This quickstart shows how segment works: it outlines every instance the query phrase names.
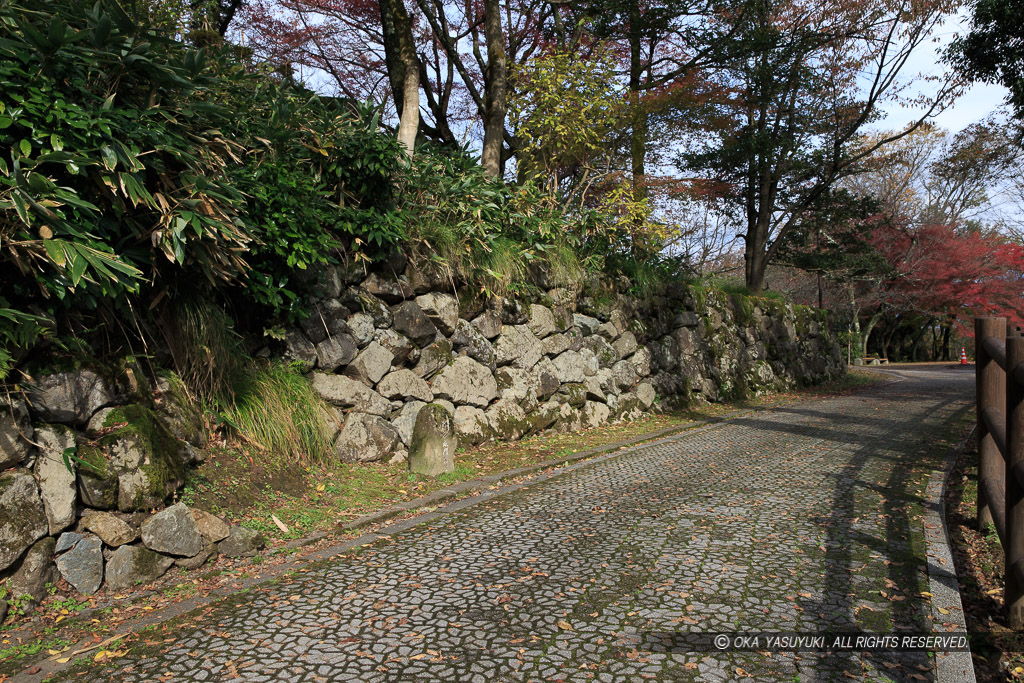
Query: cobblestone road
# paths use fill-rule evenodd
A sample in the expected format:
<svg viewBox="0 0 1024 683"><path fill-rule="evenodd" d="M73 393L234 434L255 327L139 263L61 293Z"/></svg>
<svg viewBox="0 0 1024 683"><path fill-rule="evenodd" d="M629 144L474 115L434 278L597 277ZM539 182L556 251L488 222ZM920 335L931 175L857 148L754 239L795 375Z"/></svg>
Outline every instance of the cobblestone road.
<svg viewBox="0 0 1024 683"><path fill-rule="evenodd" d="M636 645L638 634L759 630L806 632L932 630L921 516L926 481L949 447L935 445L949 419L963 414L973 394L973 374L956 369L898 371L899 380L846 396L814 400L748 416L601 459L567 473L463 509L337 559L310 572L259 588L181 627L159 653L138 648L110 668L77 673L87 679L135 681L300 681L711 680L933 680L933 663L924 654L854 653L656 652Z"/></svg>

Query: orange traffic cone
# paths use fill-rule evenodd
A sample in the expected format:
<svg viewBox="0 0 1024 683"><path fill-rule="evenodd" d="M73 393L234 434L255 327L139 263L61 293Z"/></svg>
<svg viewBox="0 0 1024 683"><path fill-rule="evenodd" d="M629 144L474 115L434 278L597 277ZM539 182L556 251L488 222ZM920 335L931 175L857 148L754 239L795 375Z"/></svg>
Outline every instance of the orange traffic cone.
<svg viewBox="0 0 1024 683"><path fill-rule="evenodd" d="M967 357L966 354L964 347L962 347L961 351L961 355L960 364L963 365L967 365L968 363Z"/></svg>

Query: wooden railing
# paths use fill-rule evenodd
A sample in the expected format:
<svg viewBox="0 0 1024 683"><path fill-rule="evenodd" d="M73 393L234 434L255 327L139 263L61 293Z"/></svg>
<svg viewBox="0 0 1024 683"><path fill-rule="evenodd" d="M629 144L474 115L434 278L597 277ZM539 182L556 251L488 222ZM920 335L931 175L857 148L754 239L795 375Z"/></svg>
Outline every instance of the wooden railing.
<svg viewBox="0 0 1024 683"><path fill-rule="evenodd" d="M997 532L1005 554L1005 602L1010 628L1024 631L1024 337L1017 335L1007 336L1007 324L1005 318L977 318L975 322L976 344L977 428L979 457L978 484L978 523L981 530L992 524Z"/></svg>

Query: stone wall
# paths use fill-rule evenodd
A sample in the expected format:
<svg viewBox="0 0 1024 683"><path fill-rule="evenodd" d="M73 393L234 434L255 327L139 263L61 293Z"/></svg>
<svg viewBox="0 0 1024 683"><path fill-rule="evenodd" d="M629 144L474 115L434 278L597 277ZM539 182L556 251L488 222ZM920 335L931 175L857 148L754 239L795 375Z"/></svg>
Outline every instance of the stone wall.
<svg viewBox="0 0 1024 683"><path fill-rule="evenodd" d="M646 298L620 294L610 283L590 282L581 287L539 288L529 301L447 292L444 281L407 267L400 278L330 268L323 275L323 298L313 302L313 314L300 326L287 331L281 349L259 349L259 355L277 355L303 365L315 390L332 408L335 454L342 462L405 461L411 449L436 449L444 462L431 462L424 452L413 453L414 468L432 474L450 467L455 444L471 445L492 439L515 439L548 429L567 432L623 420L677 404L730 399L834 379L845 370L839 347L822 311L795 308L778 300L727 296L717 291L674 285ZM83 593L95 592L104 580L115 589L154 578L173 564L196 567L218 552L241 555L263 542L250 532L180 505L149 515L170 501L185 480L187 469L202 458L205 437L200 416L171 377L150 386L128 367L115 371L81 367L36 375L23 394L0 398L0 579L8 597L27 594L37 601L57 572ZM442 425L446 434L418 433Z"/></svg>
<svg viewBox="0 0 1024 683"><path fill-rule="evenodd" d="M313 314L301 327L287 331L285 357L305 365L319 394L335 408L335 451L343 462L405 459L418 411L431 402L439 402L451 412L460 444L470 445L491 439L515 439L550 428L565 432L631 418L671 405L725 400L829 380L846 371L839 347L822 311L794 307L779 300L726 295L721 292L674 284L647 298L618 294L613 286L594 282L580 288L561 287L538 291L531 301L470 296L467 292L451 292L417 271L407 269L402 277L345 278L341 270L327 273L327 297L315 303Z"/></svg>

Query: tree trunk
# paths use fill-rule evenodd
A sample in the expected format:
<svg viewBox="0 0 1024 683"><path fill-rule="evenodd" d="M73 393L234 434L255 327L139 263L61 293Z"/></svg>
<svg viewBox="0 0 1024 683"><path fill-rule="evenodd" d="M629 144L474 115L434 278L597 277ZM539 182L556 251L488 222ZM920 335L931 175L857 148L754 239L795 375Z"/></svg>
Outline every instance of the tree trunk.
<svg viewBox="0 0 1024 683"><path fill-rule="evenodd" d="M920 344L925 334L934 322L935 318L930 318L924 326L920 329L913 343L911 351L911 357L914 362L918 362Z"/></svg>
<svg viewBox="0 0 1024 683"><path fill-rule="evenodd" d="M870 337L877 324L881 319L882 313L880 312L875 314L870 318L865 326L864 331L862 352L861 356L868 356L868 345Z"/></svg>
<svg viewBox="0 0 1024 683"><path fill-rule="evenodd" d="M501 24L500 5L498 0L484 0L484 31L488 56L485 83L484 137L481 161L487 175L493 178L499 178L502 173L502 152L504 128L507 106L507 66L504 37Z"/></svg>
<svg viewBox="0 0 1024 683"><path fill-rule="evenodd" d="M641 20L639 2L633 2L630 6L630 28L629 43L630 47L629 100L631 129L630 134L630 149L633 199L637 201L646 197L645 169L646 147L648 131L648 117L641 104L641 90L644 66L641 51L641 39L638 30Z"/></svg>
<svg viewBox="0 0 1024 683"><path fill-rule="evenodd" d="M394 101L399 118L398 140L405 150L408 157L412 156L419 125L419 74L420 68L412 32L412 23L402 0L381 0L380 5L385 51L385 61Z"/></svg>
<svg viewBox="0 0 1024 683"><path fill-rule="evenodd" d="M759 217L748 230L745 240L745 282L751 293L757 293L762 291L764 287L764 281L767 264L767 255L766 248L768 228L767 220L763 220Z"/></svg>

